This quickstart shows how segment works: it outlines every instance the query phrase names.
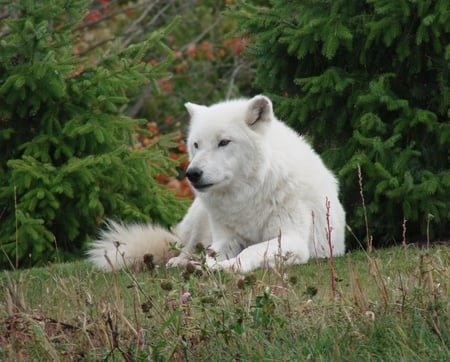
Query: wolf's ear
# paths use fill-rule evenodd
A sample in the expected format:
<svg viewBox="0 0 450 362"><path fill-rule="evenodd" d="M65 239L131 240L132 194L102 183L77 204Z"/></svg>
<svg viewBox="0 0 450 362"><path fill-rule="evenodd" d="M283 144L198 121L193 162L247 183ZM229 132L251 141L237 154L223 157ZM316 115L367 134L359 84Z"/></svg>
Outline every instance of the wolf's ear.
<svg viewBox="0 0 450 362"><path fill-rule="evenodd" d="M188 102L184 104L191 118L198 112L203 109L208 108L205 106L196 104Z"/></svg>
<svg viewBox="0 0 450 362"><path fill-rule="evenodd" d="M246 121L248 125L253 126L257 123L262 124L268 122L273 119L273 113L271 100L264 96L260 95L256 96L250 100L246 116Z"/></svg>

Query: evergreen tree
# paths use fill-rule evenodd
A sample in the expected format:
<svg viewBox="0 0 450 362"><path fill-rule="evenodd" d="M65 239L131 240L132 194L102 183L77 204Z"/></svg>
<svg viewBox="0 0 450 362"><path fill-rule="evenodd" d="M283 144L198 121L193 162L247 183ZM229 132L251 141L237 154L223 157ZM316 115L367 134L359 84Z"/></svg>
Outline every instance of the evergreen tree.
<svg viewBox="0 0 450 362"><path fill-rule="evenodd" d="M73 53L89 0L18 0L2 2L0 8L3 12L0 32L0 267L7 267L39 264L69 255L80 254L86 242L92 238L102 221L107 217L125 220L142 221L151 219L162 224L172 224L183 213L183 207L165 187L158 184L154 179L155 174L163 173L174 166L165 150L170 144L170 138L161 138L145 151L133 148L133 135L137 132L146 132L138 127L146 120L135 120L124 115L124 109L129 101L128 92L135 92L144 84L162 75L167 62L162 61L153 67L145 58L147 54L157 54L167 58L168 52L161 41L166 35L167 29L148 34L146 41L130 45L123 50L109 43L107 53L94 59Z"/></svg>
<svg viewBox="0 0 450 362"><path fill-rule="evenodd" d="M338 173L349 225L361 241L371 233L376 246L402 239L403 221L407 220L407 237L425 237L429 227L430 237L448 236L450 227L450 165L449 160L450 138L450 0L380 0L350 1L302 0L290 1L270 0L267 6L254 6L243 3L237 16L244 33L253 42L249 52L258 59L255 85L274 99L276 109L283 119L310 137L330 167ZM362 171L362 186L365 203L363 208L359 185L358 168ZM368 234L366 230L365 212L368 218Z"/></svg>

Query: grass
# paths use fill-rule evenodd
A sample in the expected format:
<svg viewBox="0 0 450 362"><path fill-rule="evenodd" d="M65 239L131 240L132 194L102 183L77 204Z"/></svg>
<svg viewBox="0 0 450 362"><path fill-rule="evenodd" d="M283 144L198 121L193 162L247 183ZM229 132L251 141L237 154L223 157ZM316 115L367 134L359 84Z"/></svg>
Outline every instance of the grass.
<svg viewBox="0 0 450 362"><path fill-rule="evenodd" d="M450 361L450 326L449 275L450 253L447 246L435 246L426 250L414 247L379 250L371 253L353 252L334 260L332 271L327 260L312 260L308 264L296 266L279 265L275 270L260 270L246 275L213 273L205 269L168 270L161 268L137 271L130 270L107 273L95 270L84 262L58 265L0 274L0 361L52 360L115 361L210 361L362 361ZM334 281L329 280L334 272Z"/></svg>

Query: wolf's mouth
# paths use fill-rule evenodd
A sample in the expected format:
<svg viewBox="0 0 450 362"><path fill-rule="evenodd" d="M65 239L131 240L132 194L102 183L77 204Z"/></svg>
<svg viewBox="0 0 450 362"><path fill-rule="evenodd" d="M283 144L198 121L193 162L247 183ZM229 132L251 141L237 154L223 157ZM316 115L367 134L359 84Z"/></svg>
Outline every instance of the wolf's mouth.
<svg viewBox="0 0 450 362"><path fill-rule="evenodd" d="M210 187L214 185L212 183L206 184L193 184L192 182L192 185L196 190L201 191L208 189Z"/></svg>

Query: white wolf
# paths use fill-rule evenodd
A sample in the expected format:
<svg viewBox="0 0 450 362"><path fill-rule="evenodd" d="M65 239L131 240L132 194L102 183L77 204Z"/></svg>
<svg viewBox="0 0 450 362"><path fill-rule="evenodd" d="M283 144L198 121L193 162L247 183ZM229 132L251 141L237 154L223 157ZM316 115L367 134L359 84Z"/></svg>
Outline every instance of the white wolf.
<svg viewBox="0 0 450 362"><path fill-rule="evenodd" d="M88 252L90 260L99 267L122 267L126 264L140 262L145 254L151 254L155 263L167 262L167 266L176 266L187 262L197 243L209 246L216 254L206 260L212 268L246 272L262 266L274 266L281 255L287 263L306 263L310 257L329 257L331 252L335 256L344 254L345 213L338 197L338 185L336 179L305 140L274 116L271 102L266 96L257 96L249 100L243 99L223 102L208 107L187 102L186 107L191 117L188 139L188 149L190 161L186 174L195 193L195 199L183 220L171 232L154 225L124 225L112 222ZM184 246L180 255L169 259L169 242L175 240Z"/></svg>

